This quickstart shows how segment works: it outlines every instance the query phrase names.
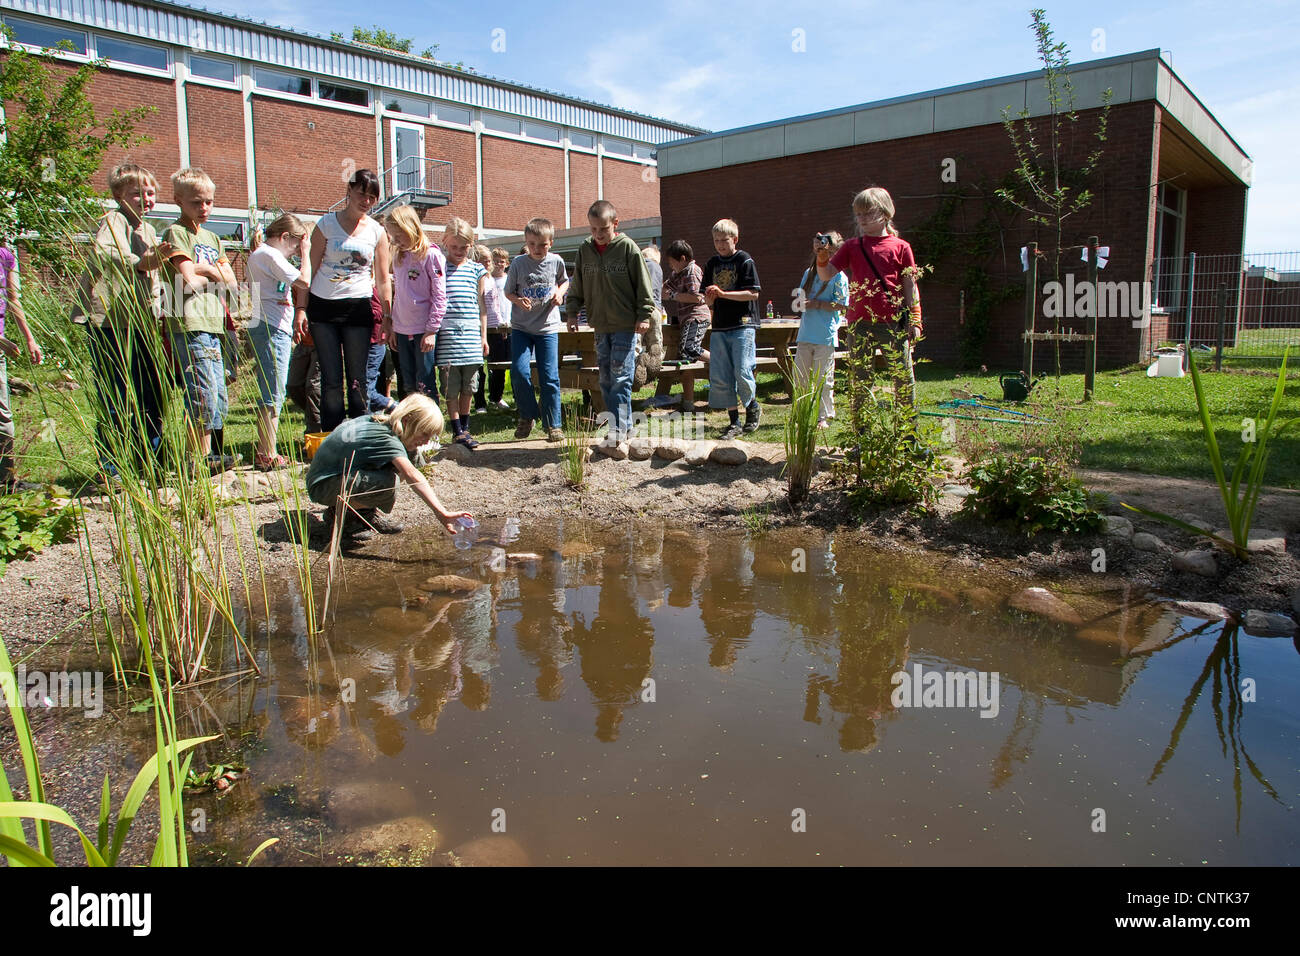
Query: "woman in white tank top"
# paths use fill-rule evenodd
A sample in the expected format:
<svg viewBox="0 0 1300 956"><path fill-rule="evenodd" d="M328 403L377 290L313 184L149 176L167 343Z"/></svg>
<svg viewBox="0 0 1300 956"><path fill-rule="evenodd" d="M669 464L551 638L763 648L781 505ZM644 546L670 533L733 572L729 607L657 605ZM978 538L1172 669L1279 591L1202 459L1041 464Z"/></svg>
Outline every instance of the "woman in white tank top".
<svg viewBox="0 0 1300 956"><path fill-rule="evenodd" d="M310 327L321 372L321 428L330 432L346 417L351 418L367 414L366 367L373 325L372 296L378 298L386 328L390 318L392 296L388 240L384 228L366 213L380 197L380 182L372 170L357 170L349 184L345 208L321 217L312 233L310 249L312 281L305 303L300 299L294 327L301 338Z"/></svg>

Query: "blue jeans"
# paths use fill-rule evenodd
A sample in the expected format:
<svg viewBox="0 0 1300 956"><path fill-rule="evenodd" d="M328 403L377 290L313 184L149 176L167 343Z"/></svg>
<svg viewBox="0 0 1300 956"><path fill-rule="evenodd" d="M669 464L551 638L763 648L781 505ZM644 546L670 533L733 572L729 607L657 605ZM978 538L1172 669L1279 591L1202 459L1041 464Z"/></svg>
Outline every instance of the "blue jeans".
<svg viewBox="0 0 1300 956"><path fill-rule="evenodd" d="M402 385L400 397L404 398L411 394L419 393L427 395L436 402L439 397L434 351L422 352L420 346L424 333L409 335L398 333L396 354Z"/></svg>
<svg viewBox="0 0 1300 956"><path fill-rule="evenodd" d="M562 427L561 414L561 397L558 360L558 333L534 334L517 329L510 329L511 364L511 376L519 417L528 420L540 420L544 428ZM540 408L535 394L531 376L531 365L535 353L540 382L542 402Z"/></svg>
<svg viewBox="0 0 1300 956"><path fill-rule="evenodd" d="M756 331L751 327L723 331L713 330L710 340L710 380L709 407L714 410L746 407L754 400L756 393L755 369L756 363Z"/></svg>
<svg viewBox="0 0 1300 956"><path fill-rule="evenodd" d="M180 363L186 392L187 408L192 419L203 431L222 429L228 408L228 402L224 362L222 356L222 335L204 332L172 332L173 355Z"/></svg>
<svg viewBox="0 0 1300 956"><path fill-rule="evenodd" d="M88 348L92 373L99 399L96 428L99 456L106 471L117 471L110 460L119 442L145 460L142 453L146 446L151 453L160 447L163 427L165 394L159 372L162 344L151 332L116 327L107 322L101 327L87 326ZM0 401L0 433L13 437L12 418L5 429L4 403ZM0 356L0 373L5 367Z"/></svg>
<svg viewBox="0 0 1300 956"><path fill-rule="evenodd" d="M599 381L606 408L612 416L610 434L612 440L621 441L627 440L630 430L632 386L636 363L635 331L596 333L597 358L599 370Z"/></svg>
<svg viewBox="0 0 1300 956"><path fill-rule="evenodd" d="M292 333L272 326L264 320L247 329L256 360L256 373L261 405L273 409L274 415L279 415L285 400L290 356L293 348Z"/></svg>
<svg viewBox="0 0 1300 956"><path fill-rule="evenodd" d="M370 412L385 412L395 403L391 399L378 391L377 384L383 362L387 355L387 344L381 343L370 344L367 363L366 384L368 405Z"/></svg>
<svg viewBox="0 0 1300 956"><path fill-rule="evenodd" d="M311 322L310 329L317 351L317 359L321 374L321 427L323 431L333 431L344 419L344 372L346 367L348 384L346 406L348 419L367 415L366 373L370 349L371 326L345 325L328 322Z"/></svg>

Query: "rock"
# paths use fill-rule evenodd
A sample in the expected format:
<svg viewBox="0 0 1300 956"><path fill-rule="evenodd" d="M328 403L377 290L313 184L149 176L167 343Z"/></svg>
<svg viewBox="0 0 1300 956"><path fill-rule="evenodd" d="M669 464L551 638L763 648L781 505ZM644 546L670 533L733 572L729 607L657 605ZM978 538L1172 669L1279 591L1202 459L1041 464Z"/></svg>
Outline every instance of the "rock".
<svg viewBox="0 0 1300 956"><path fill-rule="evenodd" d="M689 444L681 439L667 439L659 442L654 448L654 455L662 460L673 461L681 459L684 455Z"/></svg>
<svg viewBox="0 0 1300 956"><path fill-rule="evenodd" d="M474 457L474 451L462 444L453 442L442 447L439 451L437 456L439 460L446 460L461 463L467 462Z"/></svg>
<svg viewBox="0 0 1300 956"><path fill-rule="evenodd" d="M337 843L338 852L347 855L366 855L373 854L410 856L415 858L408 862L422 862L436 852L439 838L437 831L427 820L419 816L407 816L402 818L370 825L343 835Z"/></svg>
<svg viewBox="0 0 1300 956"><path fill-rule="evenodd" d="M1111 515L1103 516L1103 524L1102 531L1105 536L1118 537L1127 539L1133 537L1133 526L1131 521L1126 517Z"/></svg>
<svg viewBox="0 0 1300 956"><path fill-rule="evenodd" d="M1185 523L1198 528L1203 531L1211 531L1212 525L1204 520L1197 514L1190 512L1183 512L1175 516Z"/></svg>
<svg viewBox="0 0 1300 956"><path fill-rule="evenodd" d="M35 392L34 386L29 382L21 378L14 377L9 379L9 386L12 392L27 394L31 394Z"/></svg>
<svg viewBox="0 0 1300 956"><path fill-rule="evenodd" d="M754 444L749 451L749 463L759 465L770 465L779 464L785 460L784 450L781 446L770 444ZM820 454L816 463L820 463Z"/></svg>
<svg viewBox="0 0 1300 956"><path fill-rule="evenodd" d="M732 444L719 444L714 447L709 457L710 461L719 464L731 466L738 466L746 464L750 457L748 452L742 447Z"/></svg>
<svg viewBox="0 0 1300 956"><path fill-rule="evenodd" d="M641 461L649 460L654 454L655 448L653 440L646 438L638 438L628 443L628 457L632 460Z"/></svg>
<svg viewBox="0 0 1300 956"><path fill-rule="evenodd" d="M1207 551L1185 551L1175 553L1172 558L1172 565L1175 570L1196 574L1207 577L1215 577L1218 572L1217 564L1214 555Z"/></svg>
<svg viewBox="0 0 1300 956"><path fill-rule="evenodd" d="M1075 638L1091 643L1114 647L1120 647L1124 643L1118 630L1096 627L1079 628L1075 633Z"/></svg>
<svg viewBox="0 0 1300 956"><path fill-rule="evenodd" d="M164 507L173 508L179 507L181 502L181 498L178 492L173 488L165 486L157 489L156 500L160 506Z"/></svg>
<svg viewBox="0 0 1300 956"><path fill-rule="evenodd" d="M931 585L919 583L914 583L906 586L907 590L918 596L935 602L941 606L947 608L957 607L962 601L954 591Z"/></svg>
<svg viewBox="0 0 1300 956"><path fill-rule="evenodd" d="M995 592L983 587L974 587L961 590L960 596L967 604L980 610L996 610L1001 606L1002 600Z"/></svg>
<svg viewBox="0 0 1300 956"><path fill-rule="evenodd" d="M424 585L425 589L432 592L445 593L460 593L473 591L484 586L484 582L457 575L445 574L430 577L425 580Z"/></svg>
<svg viewBox="0 0 1300 956"><path fill-rule="evenodd" d="M1055 622L1073 625L1079 625L1083 623L1082 617L1068 604L1045 588L1037 587L1026 588L1009 599L1009 605L1020 611L1042 617Z"/></svg>
<svg viewBox="0 0 1300 956"><path fill-rule="evenodd" d="M1165 549L1165 544L1160 538L1153 534L1145 532L1138 532L1133 535L1132 542L1133 547L1139 551L1159 553Z"/></svg>
<svg viewBox="0 0 1300 956"><path fill-rule="evenodd" d="M945 484L941 490L941 494L962 498L968 497L974 493L973 489L969 486L960 484Z"/></svg>
<svg viewBox="0 0 1300 956"><path fill-rule="evenodd" d="M711 441L695 441L689 445L683 457L686 465L701 465L708 461L715 447L715 443Z"/></svg>
<svg viewBox="0 0 1300 956"><path fill-rule="evenodd" d="M602 441L592 446L593 453L602 454L614 460L627 460L629 453L629 446L628 442L622 442L614 443L602 440Z"/></svg>
<svg viewBox="0 0 1300 956"><path fill-rule="evenodd" d="M1291 599L1293 610L1297 615L1300 615L1300 588L1297 588L1293 593Z"/></svg>
<svg viewBox="0 0 1300 956"><path fill-rule="evenodd" d="M1252 609L1245 612L1243 629L1248 635L1264 637L1268 636L1291 637L1297 633L1297 625L1290 615L1278 612L1268 612Z"/></svg>
<svg viewBox="0 0 1300 956"><path fill-rule="evenodd" d="M502 867L517 867L530 865L526 851L512 838L502 835L494 835L469 841L450 851L455 863L464 866L485 867L489 866Z"/></svg>
<svg viewBox="0 0 1300 956"><path fill-rule="evenodd" d="M530 564L539 562L543 559L541 555L533 552L506 553L506 560L508 564Z"/></svg>
<svg viewBox="0 0 1300 956"><path fill-rule="evenodd" d="M1247 544L1247 551L1251 553L1286 554L1285 532L1262 529L1253 529L1249 532ZM1213 534L1230 542L1234 540L1232 531L1228 529L1215 530Z"/></svg>
<svg viewBox="0 0 1300 956"><path fill-rule="evenodd" d="M1178 600L1171 602L1171 608L1180 614L1200 618L1208 621L1221 620L1237 623L1238 619L1236 614L1220 604L1208 602L1199 602Z"/></svg>
<svg viewBox="0 0 1300 956"><path fill-rule="evenodd" d="M334 825L349 828L364 826L411 815L416 811L416 800L411 792L393 783L373 781L352 781L343 783L329 792L325 799L325 811Z"/></svg>

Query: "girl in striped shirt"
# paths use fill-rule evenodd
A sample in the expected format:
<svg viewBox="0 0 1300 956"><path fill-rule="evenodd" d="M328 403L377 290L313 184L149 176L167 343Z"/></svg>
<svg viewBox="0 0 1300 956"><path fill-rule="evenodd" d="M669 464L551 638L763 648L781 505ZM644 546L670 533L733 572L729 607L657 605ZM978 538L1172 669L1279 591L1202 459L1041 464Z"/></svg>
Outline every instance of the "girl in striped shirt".
<svg viewBox="0 0 1300 956"><path fill-rule="evenodd" d="M455 441L471 449L479 446L469 433L469 418L476 388L477 376L489 351L487 336L485 291L488 275L484 267L470 258L468 254L474 242L474 231L465 220L454 216L446 227L442 246L446 257L446 310L436 343L436 364L446 375L444 391L446 398L449 422Z"/></svg>

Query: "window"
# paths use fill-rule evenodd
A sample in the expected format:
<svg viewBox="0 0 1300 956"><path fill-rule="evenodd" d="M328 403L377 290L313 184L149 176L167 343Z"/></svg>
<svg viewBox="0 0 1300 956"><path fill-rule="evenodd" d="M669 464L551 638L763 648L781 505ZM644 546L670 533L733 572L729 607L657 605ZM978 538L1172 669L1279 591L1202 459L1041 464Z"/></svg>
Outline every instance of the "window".
<svg viewBox="0 0 1300 956"><path fill-rule="evenodd" d="M97 55L110 61L145 67L166 72L169 68L167 49L107 36L96 36Z"/></svg>
<svg viewBox="0 0 1300 956"><path fill-rule="evenodd" d="M536 139L556 143L560 142L560 129L556 127L541 123L526 121L524 125L524 135Z"/></svg>
<svg viewBox="0 0 1300 956"><path fill-rule="evenodd" d="M1154 308L1164 311L1175 311L1182 306L1183 278L1183 242L1187 195L1187 191L1163 182L1158 188L1157 203L1157 214L1153 271Z"/></svg>
<svg viewBox="0 0 1300 956"><path fill-rule="evenodd" d="M633 156L633 144L616 139L604 138L604 144L605 152L617 155Z"/></svg>
<svg viewBox="0 0 1300 956"><path fill-rule="evenodd" d="M517 135L521 133L521 125L518 119L491 113L483 113L483 119L484 127L490 130Z"/></svg>
<svg viewBox="0 0 1300 956"><path fill-rule="evenodd" d="M311 96L311 84L309 79L291 74L273 70L259 68L254 70L255 85L261 89L307 97Z"/></svg>
<svg viewBox="0 0 1300 956"><path fill-rule="evenodd" d="M443 122L469 126L472 122L471 110L439 103L436 107L436 118Z"/></svg>
<svg viewBox="0 0 1300 956"><path fill-rule="evenodd" d="M87 53L87 37L85 33L57 26L41 24L13 17L5 16L2 21L13 31L15 41L38 48L56 47L60 42L67 41L70 45L72 52L83 54Z"/></svg>
<svg viewBox="0 0 1300 956"><path fill-rule="evenodd" d="M189 58L189 70L192 75L204 78L230 83L235 83L235 63L192 54Z"/></svg>
<svg viewBox="0 0 1300 956"><path fill-rule="evenodd" d="M246 220L222 219L210 219L203 224L204 228L210 230L220 239L226 242L232 242L243 243L247 224Z"/></svg>
<svg viewBox="0 0 1300 956"><path fill-rule="evenodd" d="M571 146L588 149L595 149L595 139L594 135L571 130L568 135Z"/></svg>
<svg viewBox="0 0 1300 956"><path fill-rule="evenodd" d="M392 94L386 94L384 105L386 110L429 118L432 114L432 104L428 101Z"/></svg>
<svg viewBox="0 0 1300 956"><path fill-rule="evenodd" d="M325 100L363 107L368 107L370 103L368 90L344 86L322 80L318 82L319 98Z"/></svg>

